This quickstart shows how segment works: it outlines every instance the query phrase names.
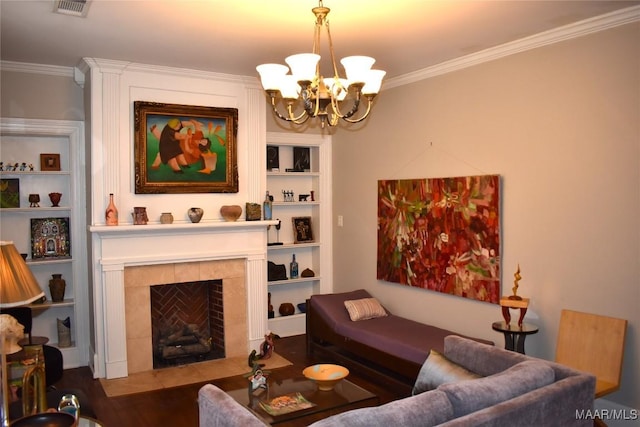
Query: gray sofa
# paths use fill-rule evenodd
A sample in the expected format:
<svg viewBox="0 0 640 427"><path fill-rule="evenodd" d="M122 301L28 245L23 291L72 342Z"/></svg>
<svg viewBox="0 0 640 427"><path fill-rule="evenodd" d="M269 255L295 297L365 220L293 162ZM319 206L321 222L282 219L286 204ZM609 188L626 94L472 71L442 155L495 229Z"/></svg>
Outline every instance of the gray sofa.
<svg viewBox="0 0 640 427"><path fill-rule="evenodd" d="M441 378L441 385L433 384L433 379L426 378L429 364L433 365L432 355L426 361L416 382L417 394L376 407L358 409L331 416L315 423L312 427L345 426L364 427L388 425L396 425L421 427L432 426L592 426L593 420L580 420L579 414L593 409L595 385L595 377L561 365L498 348L456 336L447 336L445 340L443 355L435 355L458 369L471 371L481 377L476 379L448 380ZM200 389L198 398L200 423L201 427L265 426L260 420L216 386L208 384ZM422 392L417 387L429 384L435 388ZM442 372L448 368L437 366Z"/></svg>

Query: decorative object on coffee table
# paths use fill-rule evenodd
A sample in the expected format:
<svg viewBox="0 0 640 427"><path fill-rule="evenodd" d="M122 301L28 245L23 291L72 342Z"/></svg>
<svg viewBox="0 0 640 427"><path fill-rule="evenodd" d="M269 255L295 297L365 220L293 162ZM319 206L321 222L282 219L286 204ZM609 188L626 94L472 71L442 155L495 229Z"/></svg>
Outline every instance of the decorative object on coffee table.
<svg viewBox="0 0 640 427"><path fill-rule="evenodd" d="M343 366L332 364L317 364L308 367L303 370L303 375L308 379L316 383L320 391L329 391L333 389L336 384L349 375L349 370Z"/></svg>
<svg viewBox="0 0 640 427"><path fill-rule="evenodd" d="M242 212L242 207L238 205L225 205L220 208L220 212L225 221L229 221L232 222L237 220L241 216Z"/></svg>
<svg viewBox="0 0 640 427"><path fill-rule="evenodd" d="M49 197L52 204L52 207L59 207L59 205L62 195L62 193L56 192L51 192L50 194L49 192Z"/></svg>

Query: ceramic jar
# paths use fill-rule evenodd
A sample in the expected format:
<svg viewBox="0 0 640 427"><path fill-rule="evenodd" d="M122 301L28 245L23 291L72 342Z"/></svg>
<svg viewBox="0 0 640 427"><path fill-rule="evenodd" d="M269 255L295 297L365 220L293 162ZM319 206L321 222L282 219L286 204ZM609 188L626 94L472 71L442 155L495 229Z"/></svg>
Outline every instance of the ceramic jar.
<svg viewBox="0 0 640 427"><path fill-rule="evenodd" d="M66 281L62 278L62 274L52 274L52 279L49 280L49 286L50 290L51 298L53 302L62 302L64 299L65 290L66 286Z"/></svg>
<svg viewBox="0 0 640 427"><path fill-rule="evenodd" d="M188 216L192 223L198 223L201 219L203 215L204 212L202 208L193 207L188 210Z"/></svg>
<svg viewBox="0 0 640 427"><path fill-rule="evenodd" d="M52 204L52 207L58 207L62 196L62 194L57 192L53 192L48 194Z"/></svg>
<svg viewBox="0 0 640 427"><path fill-rule="evenodd" d="M134 211L132 214L133 220L133 224L136 225L146 225L148 221L148 215L147 217L146 207L134 207Z"/></svg>
<svg viewBox="0 0 640 427"><path fill-rule="evenodd" d="M160 220L161 224L171 224L173 221L173 215L170 213L162 213L160 217Z"/></svg>
<svg viewBox="0 0 640 427"><path fill-rule="evenodd" d="M279 313L283 316L289 316L294 314L295 310L295 308L292 303L282 303L279 308Z"/></svg>
<svg viewBox="0 0 640 427"><path fill-rule="evenodd" d="M233 222L237 220L241 216L242 212L242 207L238 205L223 205L220 210L221 216L227 221Z"/></svg>

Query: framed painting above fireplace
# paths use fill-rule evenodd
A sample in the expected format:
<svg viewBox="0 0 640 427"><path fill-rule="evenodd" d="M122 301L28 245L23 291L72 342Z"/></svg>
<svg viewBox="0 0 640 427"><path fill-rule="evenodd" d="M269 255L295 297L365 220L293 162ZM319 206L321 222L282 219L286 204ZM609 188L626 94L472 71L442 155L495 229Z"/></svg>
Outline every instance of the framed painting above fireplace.
<svg viewBox="0 0 640 427"><path fill-rule="evenodd" d="M237 149L236 145L238 110L234 108L224 108L157 103L153 102L134 101L135 169L135 194L188 193L238 193L238 184Z"/></svg>

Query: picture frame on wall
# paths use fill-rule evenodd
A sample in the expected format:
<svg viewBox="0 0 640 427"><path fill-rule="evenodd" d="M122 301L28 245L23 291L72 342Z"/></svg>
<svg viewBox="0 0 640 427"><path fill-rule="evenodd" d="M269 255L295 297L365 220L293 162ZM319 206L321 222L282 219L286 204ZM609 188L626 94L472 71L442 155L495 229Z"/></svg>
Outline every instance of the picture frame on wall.
<svg viewBox="0 0 640 427"><path fill-rule="evenodd" d="M312 225L312 217L308 216L302 217L292 217L293 232L295 244L304 243L313 243L314 241Z"/></svg>
<svg viewBox="0 0 640 427"><path fill-rule="evenodd" d="M40 167L41 171L61 171L60 154L54 153L40 153Z"/></svg>
<svg viewBox="0 0 640 427"><path fill-rule="evenodd" d="M234 108L224 108L134 101L134 164L135 194L196 193L238 193L237 135L238 110Z"/></svg>
<svg viewBox="0 0 640 427"><path fill-rule="evenodd" d="M60 218L31 218L31 249L32 259L39 260L70 258L71 256L69 217L64 217Z"/></svg>

